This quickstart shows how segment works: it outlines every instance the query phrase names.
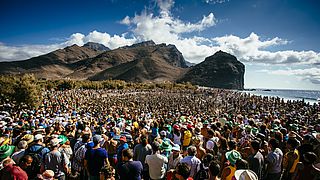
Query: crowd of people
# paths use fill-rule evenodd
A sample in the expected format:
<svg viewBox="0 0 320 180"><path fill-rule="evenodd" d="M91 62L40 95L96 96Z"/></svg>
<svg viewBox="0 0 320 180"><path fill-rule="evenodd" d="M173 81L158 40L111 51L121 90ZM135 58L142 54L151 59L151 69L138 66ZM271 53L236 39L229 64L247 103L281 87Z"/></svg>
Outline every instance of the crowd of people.
<svg viewBox="0 0 320 180"><path fill-rule="evenodd" d="M83 90L47 91L42 93L43 100L40 106L30 109L15 109L14 104L9 102L1 106L0 119L0 179L30 180L39 179L46 179L111 180L116 179L131 180L165 180L217 180L239 180L313 180L320 179L320 104L310 104L303 101L286 101L278 97L266 97L256 96L236 91L217 89L205 89L199 88L195 90L167 90L163 89L141 90Z"/></svg>

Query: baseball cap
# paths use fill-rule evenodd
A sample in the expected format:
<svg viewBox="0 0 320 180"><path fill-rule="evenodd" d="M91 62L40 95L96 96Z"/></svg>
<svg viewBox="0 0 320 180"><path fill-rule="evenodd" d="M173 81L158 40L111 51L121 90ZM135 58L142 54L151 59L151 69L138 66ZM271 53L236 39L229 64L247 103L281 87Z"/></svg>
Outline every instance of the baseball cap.
<svg viewBox="0 0 320 180"><path fill-rule="evenodd" d="M127 142L126 136L121 136L120 138L120 142L121 141Z"/></svg>

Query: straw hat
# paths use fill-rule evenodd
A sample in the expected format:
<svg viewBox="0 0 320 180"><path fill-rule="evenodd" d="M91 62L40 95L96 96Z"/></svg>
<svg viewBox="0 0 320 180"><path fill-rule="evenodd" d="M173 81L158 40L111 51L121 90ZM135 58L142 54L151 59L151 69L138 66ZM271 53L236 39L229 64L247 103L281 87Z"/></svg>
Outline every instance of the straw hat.
<svg viewBox="0 0 320 180"><path fill-rule="evenodd" d="M236 170L235 173L235 178L238 180L258 180L258 175L257 177L256 173L251 170Z"/></svg>
<svg viewBox="0 0 320 180"><path fill-rule="evenodd" d="M30 134L27 134L23 136L21 140L25 140L28 144L32 143L34 140L34 136Z"/></svg>

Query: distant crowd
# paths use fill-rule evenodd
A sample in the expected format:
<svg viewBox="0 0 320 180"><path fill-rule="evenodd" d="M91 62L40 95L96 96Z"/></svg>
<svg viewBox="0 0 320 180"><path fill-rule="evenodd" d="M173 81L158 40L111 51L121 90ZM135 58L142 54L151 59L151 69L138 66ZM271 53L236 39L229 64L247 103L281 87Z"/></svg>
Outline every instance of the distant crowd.
<svg viewBox="0 0 320 180"><path fill-rule="evenodd" d="M236 91L217 89L203 89L199 88L195 90L165 90L161 89L143 90L84 90L46 91L41 94L43 100L40 106L36 108L15 110L14 102L9 102L0 106L0 179L29 180L39 179L78 180L118 180L217 180L315 180L320 179L320 104L310 104L303 101L286 101L277 97L266 97L256 96Z"/></svg>

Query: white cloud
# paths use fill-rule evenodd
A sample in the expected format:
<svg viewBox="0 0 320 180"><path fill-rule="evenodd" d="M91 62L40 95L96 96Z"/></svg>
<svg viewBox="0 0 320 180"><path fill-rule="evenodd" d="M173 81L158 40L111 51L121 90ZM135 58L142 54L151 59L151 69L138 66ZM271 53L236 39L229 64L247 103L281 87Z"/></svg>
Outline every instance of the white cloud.
<svg viewBox="0 0 320 180"><path fill-rule="evenodd" d="M228 0L205 0L206 3L211 4L220 4L230 1Z"/></svg>
<svg viewBox="0 0 320 180"><path fill-rule="evenodd" d="M296 51L290 50L273 52L266 50L269 47L277 45L283 45L288 43L288 41L277 37L269 40L261 41L258 35L252 32L248 37L242 39L242 38L232 35L222 37L218 37L211 39L222 49L234 55L244 62L264 63L269 64L311 64L320 63L320 53L312 51Z"/></svg>
<svg viewBox="0 0 320 180"><path fill-rule="evenodd" d="M308 80L315 84L320 84L320 69L318 68L314 68L298 69L294 69L288 68L286 69L273 70L269 70L263 69L265 70L261 70L258 72L265 72L269 74L277 75L292 76L297 76L305 80Z"/></svg>

